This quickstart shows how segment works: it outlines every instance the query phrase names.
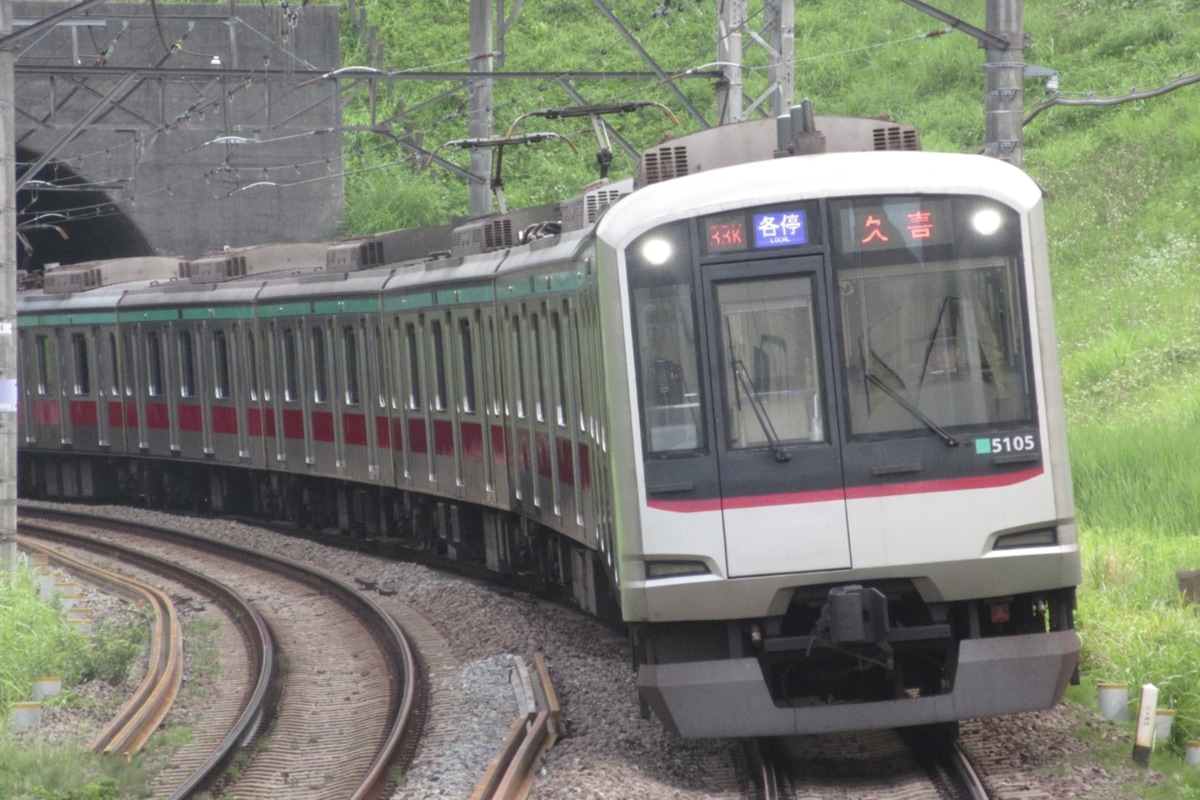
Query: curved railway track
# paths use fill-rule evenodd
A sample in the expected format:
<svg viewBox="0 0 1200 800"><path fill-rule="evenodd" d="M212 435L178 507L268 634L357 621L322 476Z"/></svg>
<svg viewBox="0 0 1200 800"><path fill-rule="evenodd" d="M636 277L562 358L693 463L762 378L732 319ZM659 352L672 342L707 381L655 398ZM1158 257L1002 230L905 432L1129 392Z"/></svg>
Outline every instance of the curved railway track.
<svg viewBox="0 0 1200 800"><path fill-rule="evenodd" d="M229 720L226 733L210 749L193 748L174 761L170 774L185 776L171 793L171 800L180 800L218 785L240 751L252 747L273 707L272 681L275 677L275 645L269 628L259 611L234 590L198 572L111 542L102 542L81 533L21 519L19 541L23 547L47 552L50 559L103 589L136 602L145 602L155 613L148 673L136 692L91 743L92 750L127 757L138 751L166 716L176 696L182 674L182 634L173 602L165 592L137 579L97 567L83 559L45 547L46 541L67 546L126 563L168 579L204 596L217 605L234 629L244 648L243 672L247 675L246 691L214 704L206 718L211 730L220 728L222 720Z"/></svg>
<svg viewBox="0 0 1200 800"><path fill-rule="evenodd" d="M404 755L411 755L420 685L415 656L398 625L371 600L343 582L304 565L175 530L66 512L21 508L20 524L79 531L98 540L94 548L110 556L119 542L142 552L141 559L155 558L207 573L250 597L274 634L284 667L275 666L286 685L268 731L261 730L264 714L250 711L250 726L261 738L250 752L247 737L227 730L224 740L243 747L236 779L227 774L220 791L224 797L380 798L393 781L393 769ZM174 787L163 793L182 798L198 790L200 786ZM234 756L231 748L215 758L227 765ZM210 775L200 782L210 785L215 779Z"/></svg>

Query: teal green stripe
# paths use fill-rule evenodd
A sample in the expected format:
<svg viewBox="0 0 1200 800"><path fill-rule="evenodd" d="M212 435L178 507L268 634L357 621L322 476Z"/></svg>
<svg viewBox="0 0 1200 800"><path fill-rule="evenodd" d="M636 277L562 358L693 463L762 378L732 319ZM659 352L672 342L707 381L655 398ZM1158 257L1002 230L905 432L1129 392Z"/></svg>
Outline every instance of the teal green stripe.
<svg viewBox="0 0 1200 800"><path fill-rule="evenodd" d="M179 309L150 309L148 310L138 310L122 311L118 312L119 320L124 323L147 322L157 322L176 321L180 318Z"/></svg>
<svg viewBox="0 0 1200 800"><path fill-rule="evenodd" d="M385 298L384 311L411 310L431 307L437 305L433 293L428 291L396 297Z"/></svg>
<svg viewBox="0 0 1200 800"><path fill-rule="evenodd" d="M498 279L498 293L501 299L531 295L557 293L578 290L591 284L590 278L575 270L507 280Z"/></svg>
<svg viewBox="0 0 1200 800"><path fill-rule="evenodd" d="M255 315L252 307L239 306L233 307L184 308L182 312L182 318L186 320L234 320L253 319Z"/></svg>
<svg viewBox="0 0 1200 800"><path fill-rule="evenodd" d="M377 313L380 308L379 301L375 299L360 299L313 301L313 313L322 314L365 313Z"/></svg>
<svg viewBox="0 0 1200 800"><path fill-rule="evenodd" d="M93 312L92 313L70 314L28 315L19 318L18 322L19 326L31 326L46 325L50 326L75 325L115 324L117 320L116 312Z"/></svg>
<svg viewBox="0 0 1200 800"><path fill-rule="evenodd" d="M312 313L312 302L300 302L298 303L272 304L265 304L259 308L259 315L263 317L274 317L307 315Z"/></svg>

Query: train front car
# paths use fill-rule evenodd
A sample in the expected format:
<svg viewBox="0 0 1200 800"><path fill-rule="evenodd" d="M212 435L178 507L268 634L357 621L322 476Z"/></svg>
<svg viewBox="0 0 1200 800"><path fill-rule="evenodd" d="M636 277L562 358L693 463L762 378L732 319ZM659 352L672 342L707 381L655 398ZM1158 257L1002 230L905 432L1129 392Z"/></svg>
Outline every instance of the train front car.
<svg viewBox="0 0 1200 800"><path fill-rule="evenodd" d="M686 737L783 735L937 723L1048 707L1060 698L1075 670L1080 645L1073 629L1074 591L1080 578L1039 189L1022 171L996 160L964 155L894 152L815 154L708 170L643 188L614 207L597 228L612 424L612 461L633 467L614 474L621 600L632 631L641 696L666 725Z"/></svg>

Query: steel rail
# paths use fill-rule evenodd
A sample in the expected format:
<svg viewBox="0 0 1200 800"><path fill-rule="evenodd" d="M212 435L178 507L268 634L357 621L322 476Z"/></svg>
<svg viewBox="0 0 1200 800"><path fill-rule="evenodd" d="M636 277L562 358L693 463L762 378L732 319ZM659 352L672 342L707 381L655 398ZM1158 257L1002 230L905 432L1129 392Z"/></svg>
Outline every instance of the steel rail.
<svg viewBox="0 0 1200 800"><path fill-rule="evenodd" d="M525 666L524 660L518 657L515 665L526 694L525 711L513 724L473 794L470 800L524 800L531 788L534 768L547 749L553 745L561 735L561 710L542 654L535 654L535 672L531 676Z"/></svg>
<svg viewBox="0 0 1200 800"><path fill-rule="evenodd" d="M247 644L254 680L253 691L248 693L241 713L224 738L205 762L192 773L171 796L171 800L179 800L218 783L240 749L251 744L267 713L275 671L273 636L261 613L234 590L206 576L170 562L162 561L139 552L72 533L51 528L22 519L20 527L42 539L52 540L107 556L116 555L123 561L176 580L204 592L223 608ZM63 563L72 562L70 568L99 581L100 585L132 600L143 599L141 594L126 587L131 583L139 583L125 576L105 571L63 555ZM60 561L58 555L50 555L53 560ZM28 538L22 543L29 548ZM103 518L93 518L93 524ZM37 549L47 549L38 543ZM51 519L56 512L48 512Z"/></svg>
<svg viewBox="0 0 1200 800"><path fill-rule="evenodd" d="M265 565L274 571L324 594L333 596L357 617L377 641L386 660L392 677L388 682L392 689L388 702L388 714L391 724L381 733L376 753L351 800L366 800L383 797L392 780L391 769L411 737L415 736L419 723L414 712L418 703L419 674L416 655L403 632L394 620L371 599L336 577L285 558L260 553L250 548L219 541L177 529L69 511L23 507L19 510L23 516L42 516L84 524L101 523L112 528L123 529L141 536L165 540L223 557Z"/></svg>
<svg viewBox="0 0 1200 800"><path fill-rule="evenodd" d="M141 602L153 610L155 619L151 634L150 666L142 681L117 714L89 743L89 749L95 752L118 756L127 759L138 752L169 711L182 683L182 631L174 604L164 592L144 582L104 570L69 555L30 541L27 537L17 536L18 545L44 552L50 561L95 583L112 589L132 600Z"/></svg>

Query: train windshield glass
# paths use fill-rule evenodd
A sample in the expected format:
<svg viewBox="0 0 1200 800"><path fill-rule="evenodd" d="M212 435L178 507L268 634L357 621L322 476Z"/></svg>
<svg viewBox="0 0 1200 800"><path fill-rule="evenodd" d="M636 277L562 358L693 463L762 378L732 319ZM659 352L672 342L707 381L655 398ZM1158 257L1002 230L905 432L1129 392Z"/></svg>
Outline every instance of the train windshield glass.
<svg viewBox="0 0 1200 800"><path fill-rule="evenodd" d="M844 201L834 204L835 256L840 303L840 338L852 436L932 430L948 437L944 429L1032 422L1033 401L1020 290L1020 227L1017 213L986 199L964 197L911 197Z"/></svg>
<svg viewBox="0 0 1200 800"><path fill-rule="evenodd" d="M694 258L688 222L657 229L641 237L627 251L627 258L633 319L643 442L647 454L665 456L694 453L705 449L703 418L705 401L700 381L693 268Z"/></svg>

